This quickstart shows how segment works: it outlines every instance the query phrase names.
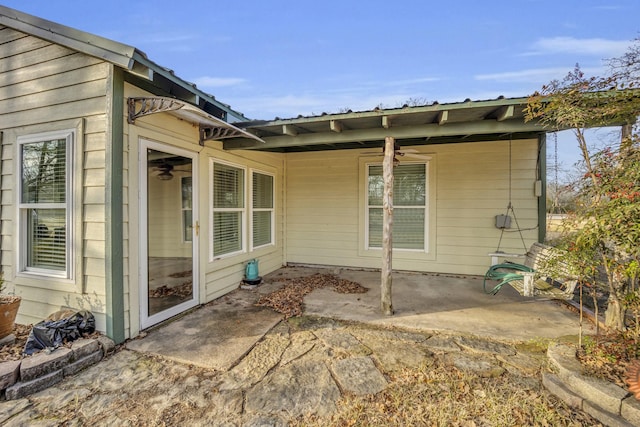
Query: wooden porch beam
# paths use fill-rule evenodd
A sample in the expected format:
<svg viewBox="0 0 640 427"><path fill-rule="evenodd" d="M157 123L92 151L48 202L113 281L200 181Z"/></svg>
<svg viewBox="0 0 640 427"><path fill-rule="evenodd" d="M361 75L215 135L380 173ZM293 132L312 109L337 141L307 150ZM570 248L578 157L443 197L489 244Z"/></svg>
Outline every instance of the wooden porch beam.
<svg viewBox="0 0 640 427"><path fill-rule="evenodd" d="M282 131L283 135L293 136L297 136L298 134L298 130L292 125L282 125Z"/></svg>
<svg viewBox="0 0 640 427"><path fill-rule="evenodd" d="M499 122L512 118L514 115L514 108L513 104L508 106L504 106L499 109L497 113L496 120Z"/></svg>
<svg viewBox="0 0 640 427"><path fill-rule="evenodd" d="M438 125L442 126L443 125L448 121L448 110L444 110L440 112L439 112L437 116L437 121Z"/></svg>
<svg viewBox="0 0 640 427"><path fill-rule="evenodd" d="M388 116L382 116L382 127L386 129L389 129L391 126L391 118Z"/></svg>
<svg viewBox="0 0 640 427"><path fill-rule="evenodd" d="M477 135L532 132L544 131L543 127L533 122L523 123L521 119L499 121L491 120L483 120L462 123L448 122L446 127L435 123L412 126L404 126L387 129L380 128L359 130L344 130L340 132L304 133L292 138L288 136L263 136L265 143L261 144L249 139L237 138L224 141L224 149L228 150L239 149L270 149L285 148L290 146L319 145L330 143L338 144L350 142L382 140L387 136L391 136L397 139L411 139L447 137L462 135Z"/></svg>
<svg viewBox="0 0 640 427"><path fill-rule="evenodd" d="M330 130L333 132L339 133L343 131L343 125L341 121L335 120L330 120Z"/></svg>

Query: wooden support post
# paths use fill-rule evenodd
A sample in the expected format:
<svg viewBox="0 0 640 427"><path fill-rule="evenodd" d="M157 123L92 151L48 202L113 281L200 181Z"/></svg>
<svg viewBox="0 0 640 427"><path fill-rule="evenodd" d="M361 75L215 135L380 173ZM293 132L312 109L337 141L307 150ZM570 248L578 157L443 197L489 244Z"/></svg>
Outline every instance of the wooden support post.
<svg viewBox="0 0 640 427"><path fill-rule="evenodd" d="M393 217L393 183L394 179L393 172L393 163L395 151L395 141L393 137L386 137L384 154L383 167L384 194L383 197L383 225L382 248L381 290L381 309L383 314L389 316L393 314L392 297L391 293L392 289L392 239Z"/></svg>

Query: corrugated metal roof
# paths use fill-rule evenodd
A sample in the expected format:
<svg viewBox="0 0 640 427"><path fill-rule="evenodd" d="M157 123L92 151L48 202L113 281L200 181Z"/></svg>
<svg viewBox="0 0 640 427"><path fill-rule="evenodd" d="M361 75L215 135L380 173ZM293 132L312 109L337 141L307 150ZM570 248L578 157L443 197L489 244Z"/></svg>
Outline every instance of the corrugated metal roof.
<svg viewBox="0 0 640 427"><path fill-rule="evenodd" d="M366 111L325 114L267 121L252 121L235 124L264 139L265 144L256 144L252 141L241 139L225 142L225 149L254 149L286 152L331 149L362 148L380 146L386 136L393 136L403 145L421 145L451 142L461 142L515 138L533 138L546 131L536 121L525 122L524 109L527 104L527 98L508 98L500 97L492 100L472 101L468 99L462 102L442 104L437 103L421 106L404 106L399 108L381 109L377 108Z"/></svg>

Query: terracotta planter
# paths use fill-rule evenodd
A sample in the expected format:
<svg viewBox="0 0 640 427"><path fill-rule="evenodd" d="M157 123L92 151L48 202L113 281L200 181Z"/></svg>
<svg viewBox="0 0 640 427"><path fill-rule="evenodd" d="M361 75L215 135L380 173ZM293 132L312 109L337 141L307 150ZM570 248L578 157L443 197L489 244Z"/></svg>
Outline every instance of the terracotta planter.
<svg viewBox="0 0 640 427"><path fill-rule="evenodd" d="M16 296L0 296L0 339L10 335L13 331L16 316L21 302L21 298Z"/></svg>

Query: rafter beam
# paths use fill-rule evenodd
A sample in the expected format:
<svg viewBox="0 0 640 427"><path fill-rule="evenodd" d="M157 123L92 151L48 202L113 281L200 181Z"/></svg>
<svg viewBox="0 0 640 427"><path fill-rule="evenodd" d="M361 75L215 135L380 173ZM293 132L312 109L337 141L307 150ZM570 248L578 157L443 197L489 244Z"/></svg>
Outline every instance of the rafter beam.
<svg viewBox="0 0 640 427"><path fill-rule="evenodd" d="M514 116L514 106L512 105L507 105L509 106L504 106L499 109L498 110L496 116L496 120L500 122L511 118Z"/></svg>
<svg viewBox="0 0 640 427"><path fill-rule="evenodd" d="M448 121L448 110L444 110L440 112L439 112L437 116L437 121L438 125L442 126L443 125Z"/></svg>
<svg viewBox="0 0 640 427"><path fill-rule="evenodd" d="M285 125L287 124L283 125L282 126L282 131L283 135L293 136L297 136L298 135L298 131L295 126L291 125Z"/></svg>
<svg viewBox="0 0 640 427"><path fill-rule="evenodd" d="M343 130L343 125L341 121L335 120L330 120L330 129L332 132L341 133Z"/></svg>
<svg viewBox="0 0 640 427"><path fill-rule="evenodd" d="M450 122L445 127L436 123L412 126L401 126L388 129L379 128L359 130L345 130L339 133L334 132L308 133L301 134L294 140L288 137L282 136L262 137L266 144L257 144L250 140L244 139L229 140L224 142L224 149L269 149L284 148L292 146L319 145L331 143L337 144L350 142L383 140L387 136L392 136L397 139L409 139L414 138L419 139L429 137L435 138L465 135L480 135L510 133L535 132L544 131L543 127L535 122L524 123L520 120L507 120L500 122L493 120L476 120L478 121L460 123Z"/></svg>
<svg viewBox="0 0 640 427"><path fill-rule="evenodd" d="M391 118L388 116L382 116L382 127L386 129L388 129L390 128L392 124L391 122Z"/></svg>

